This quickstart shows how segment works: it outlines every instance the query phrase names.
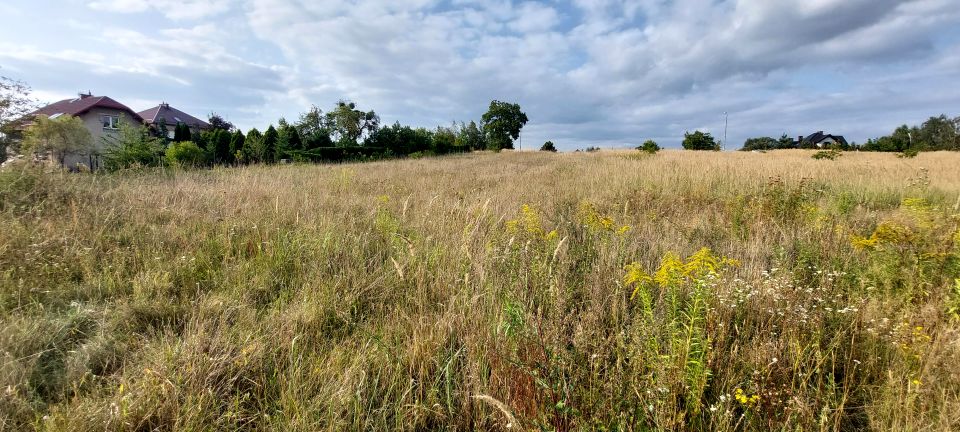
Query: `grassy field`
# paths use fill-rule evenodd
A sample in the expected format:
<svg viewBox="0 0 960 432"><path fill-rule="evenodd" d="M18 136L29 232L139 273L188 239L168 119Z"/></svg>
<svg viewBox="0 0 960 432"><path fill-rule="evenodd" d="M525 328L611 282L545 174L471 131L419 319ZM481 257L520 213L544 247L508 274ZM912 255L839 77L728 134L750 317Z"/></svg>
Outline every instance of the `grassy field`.
<svg viewBox="0 0 960 432"><path fill-rule="evenodd" d="M846 153L836 161L810 159L811 152L731 153L664 151L652 156L629 151L583 154L493 153L341 165L280 166L103 175L48 173L13 168L0 173L0 429L9 430L762 430L958 430L960 417L960 153L924 153L912 160L889 154Z"/></svg>

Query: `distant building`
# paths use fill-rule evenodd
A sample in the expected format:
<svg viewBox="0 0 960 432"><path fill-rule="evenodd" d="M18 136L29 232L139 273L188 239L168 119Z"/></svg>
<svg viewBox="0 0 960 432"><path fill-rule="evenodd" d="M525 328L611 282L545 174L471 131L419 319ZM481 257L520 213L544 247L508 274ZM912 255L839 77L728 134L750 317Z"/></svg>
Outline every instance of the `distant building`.
<svg viewBox="0 0 960 432"><path fill-rule="evenodd" d="M28 119L40 115L45 115L52 119L66 115L80 118L93 137L93 148L89 153L66 155L63 161L63 166L69 168L76 168L81 164L96 170L100 165L100 156L103 150L105 138L118 136L121 122L130 122L134 124L141 124L144 118L125 105L107 96L95 96L88 92L79 94L77 98L62 100L43 107L28 115Z"/></svg>
<svg viewBox="0 0 960 432"><path fill-rule="evenodd" d="M840 135L836 135L824 134L824 131L818 131L805 137L800 136L796 142L796 147L801 148L809 148L813 147L818 148L827 148L835 145L839 145L846 148L849 145L844 137Z"/></svg>
<svg viewBox="0 0 960 432"><path fill-rule="evenodd" d="M191 128L192 133L210 129L210 124L191 115L172 107L167 103L164 102L156 106L140 112L138 114L143 120L144 124L158 126L165 123L167 138L173 138L174 130L178 124L184 124Z"/></svg>

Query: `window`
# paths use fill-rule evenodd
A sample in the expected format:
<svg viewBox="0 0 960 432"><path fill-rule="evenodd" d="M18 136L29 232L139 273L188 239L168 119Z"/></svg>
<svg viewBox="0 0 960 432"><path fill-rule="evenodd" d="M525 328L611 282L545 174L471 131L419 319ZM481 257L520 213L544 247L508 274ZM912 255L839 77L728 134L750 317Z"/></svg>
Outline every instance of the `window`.
<svg viewBox="0 0 960 432"><path fill-rule="evenodd" d="M101 122L104 129L114 130L119 129L119 115L101 115Z"/></svg>

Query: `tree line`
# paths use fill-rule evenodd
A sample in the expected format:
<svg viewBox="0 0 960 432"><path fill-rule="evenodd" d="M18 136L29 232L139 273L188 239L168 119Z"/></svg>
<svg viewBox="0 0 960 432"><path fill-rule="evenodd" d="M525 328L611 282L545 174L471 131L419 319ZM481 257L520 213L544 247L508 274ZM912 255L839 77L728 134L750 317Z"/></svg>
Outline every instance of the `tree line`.
<svg viewBox="0 0 960 432"><path fill-rule="evenodd" d="M518 104L493 100L479 121L459 122L431 129L395 124L383 126L379 115L373 110L361 110L354 102L340 100L327 113L314 105L292 122L282 118L262 131L256 128L244 132L217 114L209 115L210 129L201 131L182 123L174 125L172 136L168 133L168 124L161 118L155 124L143 125L121 122L118 134L103 137L103 144L97 147L80 119L66 116L51 119L41 115L28 121L32 124L23 131L12 126L25 122L24 115L36 107L28 95L29 89L25 84L3 78L0 86L0 153L9 146L24 154L47 155L62 162L66 155L97 153L106 169L120 169L129 167L171 165L197 167L219 165L266 164L282 162L333 162L401 157L415 157L475 151L512 149L528 119Z"/></svg>
<svg viewBox="0 0 960 432"><path fill-rule="evenodd" d="M885 152L915 153L921 151L934 151L943 150L960 151L960 117L951 118L944 114L933 116L919 125L909 126L905 124L896 128L891 134L877 138L869 139L863 144L852 143L846 144L838 143L833 146L838 150L851 150ZM804 140L795 141L785 134L778 139L768 137L748 138L740 151L791 149L812 149L817 147L812 143Z"/></svg>
<svg viewBox="0 0 960 432"><path fill-rule="evenodd" d="M276 125L269 125L263 132L254 127L245 133L215 114L210 117L211 130L193 131L185 125L176 125L172 139L166 139L166 125L160 124L121 133L116 142L106 147L105 164L109 169L137 164L197 166L247 164L269 164L283 161L300 162L334 162L410 156L414 157L486 150L512 149L514 141L528 120L518 104L493 100L479 124L475 121L455 123L448 127L440 126L435 129L402 125L398 122L382 127L379 115L373 110L360 110L354 102L340 100L327 113L315 106L300 114L297 120L291 122L281 117Z"/></svg>

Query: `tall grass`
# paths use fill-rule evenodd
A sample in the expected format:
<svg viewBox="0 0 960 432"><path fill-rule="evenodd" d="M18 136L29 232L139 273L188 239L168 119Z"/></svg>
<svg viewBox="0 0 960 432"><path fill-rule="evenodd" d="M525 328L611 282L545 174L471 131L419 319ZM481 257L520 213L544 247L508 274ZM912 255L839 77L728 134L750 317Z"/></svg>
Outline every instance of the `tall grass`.
<svg viewBox="0 0 960 432"><path fill-rule="evenodd" d="M960 421L960 154L924 153L912 160L889 155L848 153L835 161L811 159L810 152L730 153L664 151L652 156L633 152L479 154L358 164L252 167L206 171L137 172L106 175L54 173L15 169L0 172L0 429L11 430L764 430L957 430Z"/></svg>

